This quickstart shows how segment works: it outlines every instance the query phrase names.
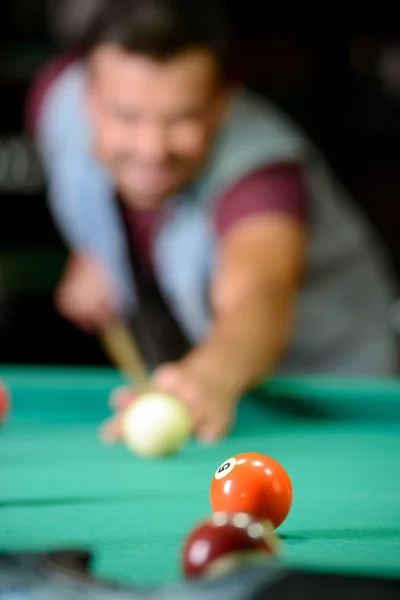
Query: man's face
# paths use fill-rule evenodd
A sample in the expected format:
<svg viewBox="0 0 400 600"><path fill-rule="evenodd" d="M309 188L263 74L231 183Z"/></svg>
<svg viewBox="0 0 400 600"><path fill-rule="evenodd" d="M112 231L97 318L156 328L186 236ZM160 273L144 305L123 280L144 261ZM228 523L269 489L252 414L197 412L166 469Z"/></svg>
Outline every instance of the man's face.
<svg viewBox="0 0 400 600"><path fill-rule="evenodd" d="M113 176L117 187L125 200L133 205L145 208L156 206L191 180L202 166L217 128L223 115L227 95L218 79L217 68L212 56L201 50L192 50L166 61L159 61L129 53L115 45L105 45L94 52L90 60L89 108L94 128L96 154Z"/></svg>

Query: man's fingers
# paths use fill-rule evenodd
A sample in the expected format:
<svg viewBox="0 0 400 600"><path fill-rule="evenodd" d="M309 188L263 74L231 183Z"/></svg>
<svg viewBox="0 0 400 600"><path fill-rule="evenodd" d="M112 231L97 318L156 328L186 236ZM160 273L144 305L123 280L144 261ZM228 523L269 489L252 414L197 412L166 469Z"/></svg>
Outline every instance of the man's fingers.
<svg viewBox="0 0 400 600"><path fill-rule="evenodd" d="M212 416L206 413L198 423L195 432L196 437L201 443L208 444L212 444L217 442L222 438L223 438L232 430L234 423L234 418L227 418L227 414L223 413L217 415L213 414Z"/></svg>
<svg viewBox="0 0 400 600"><path fill-rule="evenodd" d="M99 434L102 441L109 444L116 443L121 438L122 428L122 423L123 413L117 413L103 424L100 429Z"/></svg>
<svg viewBox="0 0 400 600"><path fill-rule="evenodd" d="M134 401L137 396L132 388L128 386L120 386L112 391L109 398L109 405L112 410L117 411L124 410Z"/></svg>
<svg viewBox="0 0 400 600"><path fill-rule="evenodd" d="M157 369L153 377L154 388L167 393L173 393L179 387L182 376L181 371L173 365L169 364L165 364Z"/></svg>
<svg viewBox="0 0 400 600"><path fill-rule="evenodd" d="M164 365L156 371L154 378L154 387L161 392L167 393L175 396L182 401L189 407L199 405L201 401L199 389L198 385L188 376L184 372L173 365Z"/></svg>

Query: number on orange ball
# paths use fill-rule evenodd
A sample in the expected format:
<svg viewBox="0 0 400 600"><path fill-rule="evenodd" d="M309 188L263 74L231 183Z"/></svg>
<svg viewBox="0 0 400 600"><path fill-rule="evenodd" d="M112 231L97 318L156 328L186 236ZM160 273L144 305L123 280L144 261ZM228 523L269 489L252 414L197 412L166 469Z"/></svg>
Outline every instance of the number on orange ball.
<svg viewBox="0 0 400 600"><path fill-rule="evenodd" d="M211 482L209 494L211 507L213 512L243 512L251 515L257 519L270 521L276 529L283 523L289 513L292 503L292 484L286 471L277 461L265 455L258 453L242 453L225 460L216 471Z"/></svg>

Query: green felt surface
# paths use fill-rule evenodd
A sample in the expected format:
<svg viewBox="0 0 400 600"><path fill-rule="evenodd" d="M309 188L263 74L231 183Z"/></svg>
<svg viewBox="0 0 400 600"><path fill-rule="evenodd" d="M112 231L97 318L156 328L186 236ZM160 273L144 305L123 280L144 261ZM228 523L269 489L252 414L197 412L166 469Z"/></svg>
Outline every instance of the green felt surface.
<svg viewBox="0 0 400 600"><path fill-rule="evenodd" d="M203 447L192 440L178 456L152 461L138 459L122 446L105 447L97 440L97 426L108 414L107 397L110 390L122 380L111 370L93 370L8 368L0 370L0 374L13 393L13 414L0 431L0 550L32 550L73 547L89 548L95 552L94 569L101 576L125 582L147 584L171 582L179 577L179 553L184 536L195 523L209 512L208 487L216 467L230 455L245 451L260 451L272 456L283 464L292 479L294 494L293 509L279 530L284 542L284 561L290 565L343 572L400 574L400 383L396 381L346 381L323 379L275 380L265 385L263 398L245 398L241 404L237 426L228 438L211 447Z"/></svg>

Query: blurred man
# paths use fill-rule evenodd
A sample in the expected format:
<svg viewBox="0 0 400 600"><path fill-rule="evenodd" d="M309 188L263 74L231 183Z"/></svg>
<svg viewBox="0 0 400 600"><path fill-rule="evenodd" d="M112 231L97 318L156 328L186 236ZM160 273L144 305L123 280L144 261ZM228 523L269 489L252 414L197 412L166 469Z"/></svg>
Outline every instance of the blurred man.
<svg viewBox="0 0 400 600"><path fill-rule="evenodd" d="M273 373L297 374L388 375L395 372L395 345L389 322L391 287L378 242L305 134L272 104L231 83L228 76L228 46L224 20L213 0L192 4L184 0L101 0L91 3L91 16L77 28L72 51L81 58L63 60L42 74L30 102L31 121L48 177L50 203L55 219L72 252L57 293L57 306L63 315L85 331L98 332L116 315L131 323L153 372L156 387L177 396L189 407L196 435L203 439L216 439L232 426L237 400L243 393ZM108 434L118 434L117 421L113 421Z"/></svg>

